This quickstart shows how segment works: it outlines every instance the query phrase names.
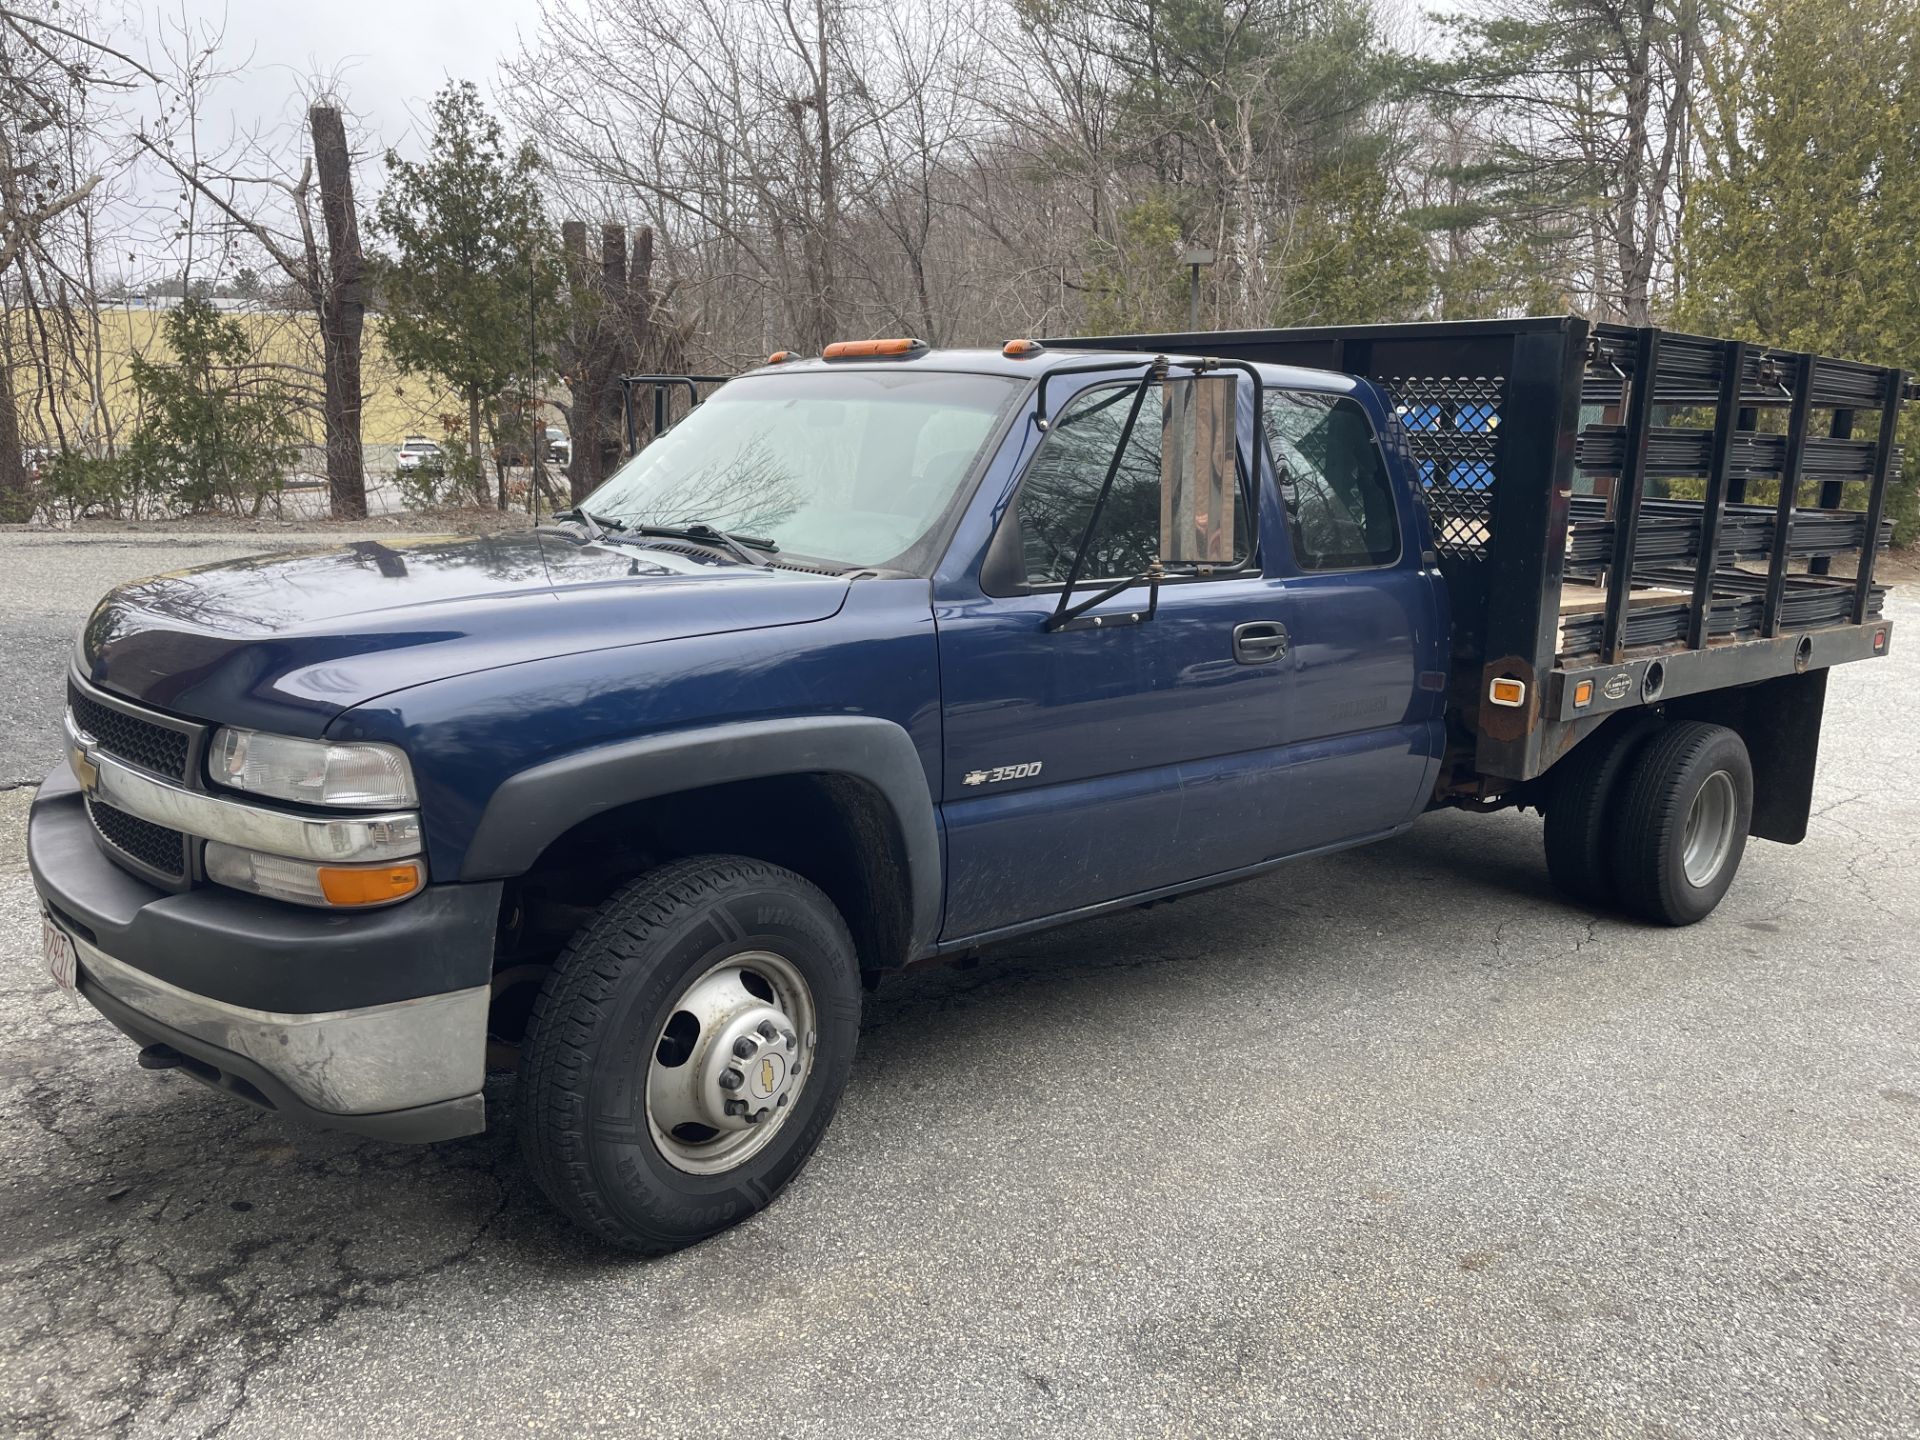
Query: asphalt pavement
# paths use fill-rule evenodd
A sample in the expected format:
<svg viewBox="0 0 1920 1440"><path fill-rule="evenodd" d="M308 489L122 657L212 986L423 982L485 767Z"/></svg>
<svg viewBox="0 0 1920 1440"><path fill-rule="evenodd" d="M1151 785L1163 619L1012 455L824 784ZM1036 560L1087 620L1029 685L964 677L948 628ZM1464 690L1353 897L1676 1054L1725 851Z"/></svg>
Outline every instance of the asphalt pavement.
<svg viewBox="0 0 1920 1440"><path fill-rule="evenodd" d="M1660 931L1564 905L1548 887L1533 816L1431 816L1400 839L1229 889L999 947L974 966L911 973L870 996L853 1082L813 1163L770 1211L691 1251L653 1262L598 1252L546 1211L514 1163L510 1087L497 1091L491 1134L420 1150L290 1129L171 1074L147 1075L105 1019L60 997L41 970L36 909L20 850L30 784L0 798L0 1433L24 1436L991 1436L1074 1435L1910 1437L1920 1433L1920 773L1912 696L1920 691L1920 603L1898 596L1893 658L1835 672L1811 835L1797 848L1754 842L1728 901L1699 927ZM75 626L112 581L264 548L263 537L83 539L0 533L0 750L13 780L35 781L55 759L60 677Z"/></svg>

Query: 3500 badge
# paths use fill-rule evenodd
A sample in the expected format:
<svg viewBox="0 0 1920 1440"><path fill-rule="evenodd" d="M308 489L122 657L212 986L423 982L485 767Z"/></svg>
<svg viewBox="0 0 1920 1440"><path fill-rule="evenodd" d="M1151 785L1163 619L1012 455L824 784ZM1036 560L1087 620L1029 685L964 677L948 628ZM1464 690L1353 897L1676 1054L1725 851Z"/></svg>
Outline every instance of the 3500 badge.
<svg viewBox="0 0 1920 1440"><path fill-rule="evenodd" d="M1033 761L1014 765L968 771L963 780L963 785L976 786L1034 777L1041 773L1043 762Z"/></svg>

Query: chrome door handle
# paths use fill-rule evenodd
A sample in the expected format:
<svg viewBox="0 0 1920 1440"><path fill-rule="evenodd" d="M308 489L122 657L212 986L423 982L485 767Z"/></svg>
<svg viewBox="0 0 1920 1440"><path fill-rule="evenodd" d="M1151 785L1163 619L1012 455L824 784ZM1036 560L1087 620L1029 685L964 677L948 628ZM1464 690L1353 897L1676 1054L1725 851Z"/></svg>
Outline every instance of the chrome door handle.
<svg viewBox="0 0 1920 1440"><path fill-rule="evenodd" d="M1247 622L1235 626L1232 635L1233 656L1240 664L1257 664L1270 662L1286 655L1290 644L1290 637L1285 625L1277 622Z"/></svg>

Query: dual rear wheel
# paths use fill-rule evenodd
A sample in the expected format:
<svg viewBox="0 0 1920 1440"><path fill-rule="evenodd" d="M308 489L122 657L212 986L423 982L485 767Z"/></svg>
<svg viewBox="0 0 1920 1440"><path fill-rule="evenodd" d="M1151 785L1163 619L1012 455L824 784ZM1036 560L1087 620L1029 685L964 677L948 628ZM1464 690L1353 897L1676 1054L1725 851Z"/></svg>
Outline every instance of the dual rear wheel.
<svg viewBox="0 0 1920 1440"><path fill-rule="evenodd" d="M1646 921L1677 926L1691 924L1711 913L1729 888L1743 856L1753 805L1753 774L1746 747L1737 733L1723 726L1692 721L1664 723L1649 718L1623 721L1583 743L1551 772L1546 800L1545 844L1549 871L1557 886L1572 899L1591 905L1613 904Z"/></svg>

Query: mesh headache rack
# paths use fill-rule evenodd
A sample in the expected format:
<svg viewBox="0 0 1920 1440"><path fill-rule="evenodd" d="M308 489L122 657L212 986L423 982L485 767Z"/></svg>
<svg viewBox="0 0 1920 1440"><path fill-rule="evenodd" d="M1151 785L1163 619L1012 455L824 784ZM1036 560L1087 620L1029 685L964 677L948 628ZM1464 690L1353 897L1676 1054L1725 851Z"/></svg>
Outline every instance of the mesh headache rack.
<svg viewBox="0 0 1920 1440"><path fill-rule="evenodd" d="M1886 489L1900 474L1896 421L1915 388L1901 370L1733 341L1565 317L1052 339L1048 346L1200 354L1366 376L1387 394L1432 520L1436 563L1448 582L1454 616L1458 711L1473 733L1474 766L1485 776L1532 779L1610 711L1883 654L1888 640L1874 558L1889 542ZM1488 704L1495 680L1524 685L1521 706Z"/></svg>

